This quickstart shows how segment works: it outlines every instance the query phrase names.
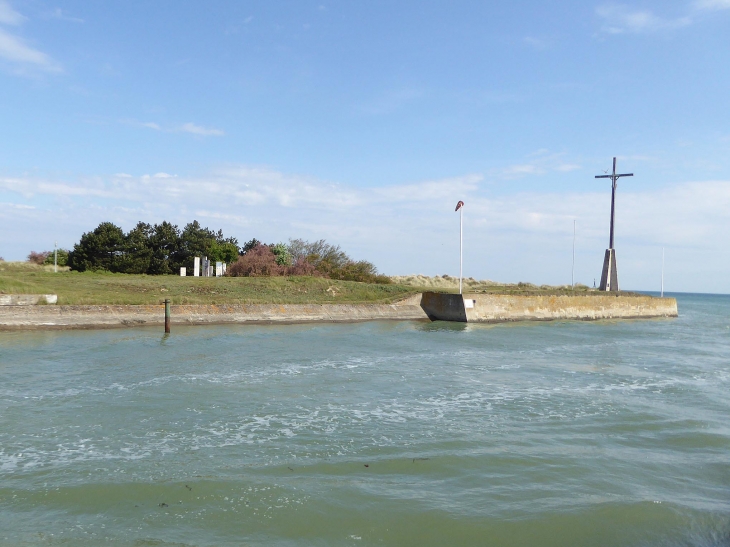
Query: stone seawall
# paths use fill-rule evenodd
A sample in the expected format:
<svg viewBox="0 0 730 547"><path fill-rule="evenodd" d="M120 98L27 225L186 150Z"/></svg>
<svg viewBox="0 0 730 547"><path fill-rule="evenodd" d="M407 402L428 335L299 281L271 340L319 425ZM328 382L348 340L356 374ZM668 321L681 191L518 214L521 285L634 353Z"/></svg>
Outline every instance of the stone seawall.
<svg viewBox="0 0 730 547"><path fill-rule="evenodd" d="M458 295L434 293L423 293L422 306L430 318L435 319L472 322L498 322L532 320L563 320L568 319L587 320L610 319L629 319L667 317L676 317L678 313L676 298L660 298L638 295L625 295L606 293L583 295L557 295L553 296L527 295L494 295L481 293Z"/></svg>
<svg viewBox="0 0 730 547"><path fill-rule="evenodd" d="M677 301L673 298L657 298L646 296L599 295L579 296L547 296L468 294L461 296L453 294L423 293L393 304L266 304L244 305L171 305L172 325L202 325L206 324L253 323L350 322L376 320L442 320L476 322L498 322L536 320L580 320L648 318L677 316ZM25 306L0 306L0 330L31 329L79 329L142 326L162 326L164 322L164 304L150 305Z"/></svg>
<svg viewBox="0 0 730 547"><path fill-rule="evenodd" d="M401 320L428 319L420 306L420 295L392 304L279 304L231 305L171 305L171 325L191 325L237 323L291 323L314 322L348 322L374 320ZM125 327L164 324L164 304L156 305L119 305L4 306L0 307L0 330L29 329L80 329Z"/></svg>

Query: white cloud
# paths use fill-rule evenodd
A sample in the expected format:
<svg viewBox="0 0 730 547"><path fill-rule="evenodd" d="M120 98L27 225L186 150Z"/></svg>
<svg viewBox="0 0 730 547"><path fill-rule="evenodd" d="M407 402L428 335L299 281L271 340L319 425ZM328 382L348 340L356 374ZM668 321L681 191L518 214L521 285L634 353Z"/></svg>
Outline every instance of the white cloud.
<svg viewBox="0 0 730 547"><path fill-rule="evenodd" d="M0 28L0 58L15 64L17 73L26 73L29 69L50 72L61 72L61 66L46 54L28 45L20 38ZM0 24L17 26L21 24L26 18L12 8L6 0L0 0Z"/></svg>
<svg viewBox="0 0 730 547"><path fill-rule="evenodd" d="M162 179L170 178L174 178L178 175L171 175L167 173L163 172L159 172L154 175L153 174L153 178L164 178Z"/></svg>
<svg viewBox="0 0 730 547"><path fill-rule="evenodd" d="M569 172L577 170L582 167L578 164L564 161L564 154L557 153L552 155L547 149L540 149L527 156L528 161L499 169L494 174L503 179L517 179L525 176L542 175L549 172Z"/></svg>
<svg viewBox="0 0 730 547"><path fill-rule="evenodd" d="M698 0L693 4L697 9L706 10L717 10L730 9L730 0Z"/></svg>
<svg viewBox="0 0 730 547"><path fill-rule="evenodd" d="M533 48L538 50L542 50L546 49L550 46L550 42L547 40L542 38L538 38L533 36L528 36L523 38L523 42L527 45Z"/></svg>
<svg viewBox="0 0 730 547"><path fill-rule="evenodd" d="M13 25L20 25L26 18L12 8L12 6L5 0L0 0L0 24Z"/></svg>
<svg viewBox="0 0 730 547"><path fill-rule="evenodd" d="M663 18L648 10L637 10L621 4L607 4L596 8L596 14L604 20L603 31L610 34L633 33L654 32L679 28L692 24L692 19L688 16L671 19Z"/></svg>
<svg viewBox="0 0 730 547"><path fill-rule="evenodd" d="M28 67L34 68L49 72L62 72L61 67L46 54L27 45L19 38L8 33L0 28L0 57L8 61Z"/></svg>
<svg viewBox="0 0 730 547"><path fill-rule="evenodd" d="M79 23L84 23L84 20L80 18L71 16L64 13L61 8L57 8L46 14L48 17L68 22Z"/></svg>
<svg viewBox="0 0 730 547"><path fill-rule="evenodd" d="M359 188L281 172L263 167L230 166L199 177L130 176L93 177L70 181L26 177L0 178L0 199L9 203L21 203L38 209L0 208L0 256L21 258L53 236L68 240L67 247L102 220L110 220L129 230L139 220L155 223L165 219L181 225L195 219L243 240L285 241L288 237L324 238L343 246L353 257L370 259L386 273L454 273L458 263L458 216L453 211L457 199L465 200L465 266L467 275L509 281L523 280L544 283L569 283L573 219L578 219L577 280L591 284L594 276L598 276L608 237L610 190L574 193L528 192L496 196L480 174L370 188ZM655 273L654 253L660 261L661 247L667 247L669 287L676 289L730 292L730 256L726 251L726 234L730 232L730 180L675 183L652 192L642 192L625 185L618 190L616 239L623 285L630 288L653 288Z"/></svg>
<svg viewBox="0 0 730 547"><path fill-rule="evenodd" d="M182 125L178 130L182 132L186 132L198 135L205 136L222 136L225 134L222 130L211 128L206 128L189 122Z"/></svg>

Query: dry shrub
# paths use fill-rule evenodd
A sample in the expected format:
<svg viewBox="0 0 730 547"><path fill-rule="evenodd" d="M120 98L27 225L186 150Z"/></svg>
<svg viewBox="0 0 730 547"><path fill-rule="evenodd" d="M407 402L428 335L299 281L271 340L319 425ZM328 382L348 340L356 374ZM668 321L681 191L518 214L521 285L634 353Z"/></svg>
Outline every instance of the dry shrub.
<svg viewBox="0 0 730 547"><path fill-rule="evenodd" d="M294 264L286 269L286 275L297 276L321 276L322 274L318 272L315 266L309 262L304 258L299 258Z"/></svg>
<svg viewBox="0 0 730 547"><path fill-rule="evenodd" d="M27 258L28 262L40 265L43 265L46 259L50 253L46 252L39 252L31 251Z"/></svg>
<svg viewBox="0 0 730 547"><path fill-rule="evenodd" d="M276 257L267 245L258 245L251 249L243 256L239 256L238 260L227 268L227 275L232 276L258 277L265 276L278 276L284 273L285 267L278 265L276 261Z"/></svg>

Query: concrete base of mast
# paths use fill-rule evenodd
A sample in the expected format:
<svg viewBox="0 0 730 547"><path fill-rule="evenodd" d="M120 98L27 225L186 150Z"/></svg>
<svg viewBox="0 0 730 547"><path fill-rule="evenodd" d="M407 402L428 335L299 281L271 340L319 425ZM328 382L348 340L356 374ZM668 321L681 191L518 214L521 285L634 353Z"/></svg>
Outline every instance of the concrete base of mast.
<svg viewBox="0 0 730 547"><path fill-rule="evenodd" d="M605 291L612 291L619 292L619 285L616 262L615 249L606 249L600 285L598 290Z"/></svg>

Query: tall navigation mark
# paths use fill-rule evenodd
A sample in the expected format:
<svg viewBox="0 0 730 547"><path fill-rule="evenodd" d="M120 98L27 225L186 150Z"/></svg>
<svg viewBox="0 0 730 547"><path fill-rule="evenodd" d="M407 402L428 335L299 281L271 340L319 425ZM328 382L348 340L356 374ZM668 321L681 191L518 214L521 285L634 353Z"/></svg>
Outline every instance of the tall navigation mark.
<svg viewBox="0 0 730 547"><path fill-rule="evenodd" d="M620 177L631 177L634 173L622 174L616 174L616 159L614 156L613 161L613 169L612 174L596 176L595 178L608 178L612 179L612 193L611 206L610 229L610 238L609 247L606 251L604 261L600 286L598 290L609 291L619 291L619 286L614 245L615 204L617 182Z"/></svg>

